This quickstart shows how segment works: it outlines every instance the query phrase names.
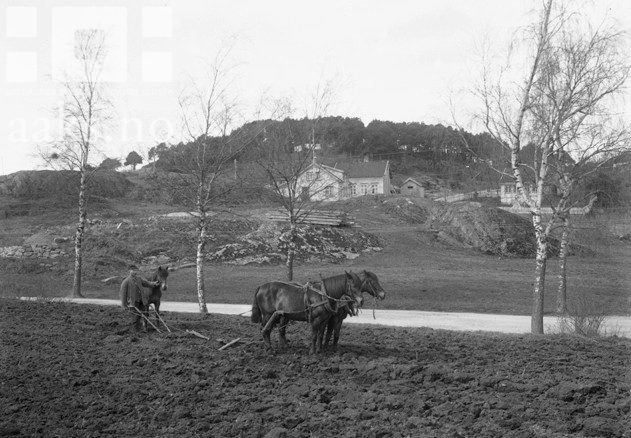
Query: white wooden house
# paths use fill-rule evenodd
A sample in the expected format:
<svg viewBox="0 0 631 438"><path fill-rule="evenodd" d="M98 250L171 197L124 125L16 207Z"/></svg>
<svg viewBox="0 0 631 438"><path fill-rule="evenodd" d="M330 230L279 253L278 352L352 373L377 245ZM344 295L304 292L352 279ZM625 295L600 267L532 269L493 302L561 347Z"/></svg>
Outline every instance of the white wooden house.
<svg viewBox="0 0 631 438"><path fill-rule="evenodd" d="M313 162L298 178L297 187L303 199L307 199L315 201L329 201L346 198L350 192L349 187L350 187L348 177L343 170L334 168L315 162Z"/></svg>
<svg viewBox="0 0 631 438"><path fill-rule="evenodd" d="M335 167L342 169L348 176L350 187L350 197L358 196L382 194L390 195L391 191L390 168L389 161L366 161L360 162L341 163Z"/></svg>
<svg viewBox="0 0 631 438"><path fill-rule="evenodd" d="M517 190L515 182L505 182L500 184L500 198L501 204L508 205L513 205L521 203L519 194ZM530 199L534 200L536 193L536 187L532 184L525 184L524 189L526 194ZM556 194L556 186L550 185L544 185L544 195L552 195Z"/></svg>
<svg viewBox="0 0 631 438"><path fill-rule="evenodd" d="M390 194L391 187L389 161L384 161L349 163L337 164L330 166L314 161L298 178L298 187L302 196L315 201L330 201L365 195Z"/></svg>

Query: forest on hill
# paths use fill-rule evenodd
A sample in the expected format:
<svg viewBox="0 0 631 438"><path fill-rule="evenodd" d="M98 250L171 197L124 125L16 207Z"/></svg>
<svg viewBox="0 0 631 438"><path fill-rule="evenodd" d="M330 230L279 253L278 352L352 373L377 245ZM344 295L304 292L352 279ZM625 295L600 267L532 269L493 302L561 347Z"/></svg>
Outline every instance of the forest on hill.
<svg viewBox="0 0 631 438"><path fill-rule="evenodd" d="M277 160L309 149L319 159L327 162L342 161L389 160L393 183L398 184L408 177L428 176L436 179L436 185L444 189L467 190L498 189L501 182L510 182L512 173L508 149L487 133L473 133L440 124L430 125L419 122L397 122L374 120L366 125L358 118L333 116L311 119L261 120L247 123L223 137L211 137L203 141L234 148L238 152L239 169L249 177L250 181L243 181L244 185L257 186L264 181L256 179L258 161L274 152ZM594 194L598 195L597 207L631 206L627 188L631 188L631 181L628 174L629 158L628 153L622 153L617 157L603 157L609 164L597 162L586 165L594 168L593 172L586 171L576 192L579 197ZM148 168L169 172L180 172L177 163L182 161L181 157L194 154L197 142L181 143L173 145L162 143L150 149ZM537 163L536 150L532 145L525 145L520 153L524 163ZM572 157L565 153L550 158L551 164L572 161ZM522 170L526 184L535 179L534 172L527 167ZM555 181L550 180L549 185L555 185ZM235 161L235 180L237 168Z"/></svg>
<svg viewBox="0 0 631 438"><path fill-rule="evenodd" d="M507 155L501 146L487 134L474 134L438 124L432 125L416 122L397 122L374 120L366 125L358 118L334 116L315 119L285 119L281 121L264 120L247 123L231 132L224 141L231 142L237 148L244 142L250 142L250 147L245 148L239 159L245 162L254 162L271 147L279 148L288 154L299 151L304 147L315 147L318 157L343 157L352 159L391 160L393 172L405 174L428 173L448 178L471 177L490 181L497 180L497 172L491 172L487 163L492 162L503 169L509 164ZM149 150L149 158L155 168L170 171L178 171L173 164L175 156L184 153L193 146L189 143L170 145L162 143ZM215 137L208 141L220 141Z"/></svg>
<svg viewBox="0 0 631 438"><path fill-rule="evenodd" d="M500 182L510 181L510 158L505 148L486 133L475 134L448 126L427 124L416 122L395 122L375 120L366 125L358 118L335 116L312 119L261 120L247 123L230 132L226 137L209 137L203 141L229 145L240 151L234 164L234 171L227 172L228 184L240 186L238 192L247 198L265 196L261 189L266 183L257 162L274 150L279 159L310 147L319 161L326 163L371 160L390 160L391 180L396 186L408 177L419 178L427 189L465 191L499 188ZM113 172L122 165L120 160L107 157L98 165L90 168L92 173L89 181L91 198L115 198L123 196L155 202L171 204L174 197L164 191L158 181L172 178L181 171L177 165L184 156L194 154L196 142L180 143L171 145L162 143L150 148L147 163L139 155L136 160L127 160L125 164L144 165L139 172ZM74 204L79 174L68 170L59 172L52 171L22 172L0 177L0 194L23 199L49 198ZM614 159L609 158L611 165L603 166L581 181L581 194L593 193L598 195L597 207L626 207L631 205L631 177L629 171L629 153L622 153ZM533 162L534 148L527 146L522 151L524 162ZM557 159L572 160L568 155Z"/></svg>

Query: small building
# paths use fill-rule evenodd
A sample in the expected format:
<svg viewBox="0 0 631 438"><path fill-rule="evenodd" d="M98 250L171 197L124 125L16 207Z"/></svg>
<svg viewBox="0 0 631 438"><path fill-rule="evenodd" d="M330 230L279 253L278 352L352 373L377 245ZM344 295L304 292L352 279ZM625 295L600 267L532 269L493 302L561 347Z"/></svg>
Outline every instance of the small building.
<svg viewBox="0 0 631 438"><path fill-rule="evenodd" d="M410 177L403 182L400 187L400 194L407 196L424 198L424 188L422 184Z"/></svg>
<svg viewBox="0 0 631 438"><path fill-rule="evenodd" d="M358 196L383 194L387 195L391 194L391 189L390 168L389 161L366 161L362 162L354 162L338 163L335 167L343 170L348 177L350 185L350 197Z"/></svg>
<svg viewBox="0 0 631 438"><path fill-rule="evenodd" d="M500 200L502 204L509 205L520 204L520 198L515 182L500 183ZM532 184L525 184L524 189L527 196L533 200L536 195L536 187ZM545 195L557 195L556 186L552 185L544 185L543 191Z"/></svg>

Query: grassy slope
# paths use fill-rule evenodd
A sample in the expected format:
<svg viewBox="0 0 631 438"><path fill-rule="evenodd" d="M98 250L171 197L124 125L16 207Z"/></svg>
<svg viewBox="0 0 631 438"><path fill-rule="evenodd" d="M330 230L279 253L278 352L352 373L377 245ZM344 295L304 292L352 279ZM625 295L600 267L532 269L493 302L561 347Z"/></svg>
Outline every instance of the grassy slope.
<svg viewBox="0 0 631 438"><path fill-rule="evenodd" d="M447 247L435 242L433 233L427 231L423 225L413 224L391 211L384 211L377 200L367 199L343 206L357 218L357 223L365 230L379 235L385 243L384 250L336 265L315 263L296 266L294 278L300 282L338 273L345 269L359 270L367 269L377 273L388 295L378 306L386 308L519 314L531 314L531 285L534 273L534 261L529 259L505 258L484 255L472 250ZM571 257L569 265L570 299L583 295L588 296L610 314L629 314L628 291L631 278L628 272L631 250L627 244L612 239L607 246L598 235L583 233L582 239L599 249L595 255ZM241 266L206 264L207 301L211 302L250 303L256 286L267 281L286 278L284 266ZM70 290L71 280L66 267L51 271L36 263L0 259L0 295L63 296ZM0 238L3 245L13 244L38 228L43 219L48 224L64 222L71 231L73 212L52 217L34 217L16 218L0 221ZM84 284L85 296L116 299L119 284L104 285L100 280L113 272L119 275L126 274L125 260L120 260L118 265L106 267L92 261ZM128 218L135 222L154 214L173 210L165 207L128 201L116 201L100 207L93 215L111 220ZM179 239L169 229L155 233L128 232L108 238L112 245L129 243L137 247L159 249L161 243L168 241L170 245L176 245ZM172 272L166 300L195 301L195 269L184 269ZM556 288L557 261L552 259L549 263L545 312L553 313ZM583 229L602 229L600 219L583 219ZM241 213L247 217L252 211L243 209ZM191 246L190 257L194 250Z"/></svg>

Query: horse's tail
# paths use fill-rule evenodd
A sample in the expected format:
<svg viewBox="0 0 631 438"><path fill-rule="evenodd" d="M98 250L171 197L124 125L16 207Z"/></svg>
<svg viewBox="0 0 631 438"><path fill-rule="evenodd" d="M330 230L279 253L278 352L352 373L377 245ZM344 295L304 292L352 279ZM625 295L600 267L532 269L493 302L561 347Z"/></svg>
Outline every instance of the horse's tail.
<svg viewBox="0 0 631 438"><path fill-rule="evenodd" d="M257 288L254 299L252 307L251 317L251 321L254 323L258 323L262 322L262 318L261 311L258 304L257 300L257 296L259 289Z"/></svg>

